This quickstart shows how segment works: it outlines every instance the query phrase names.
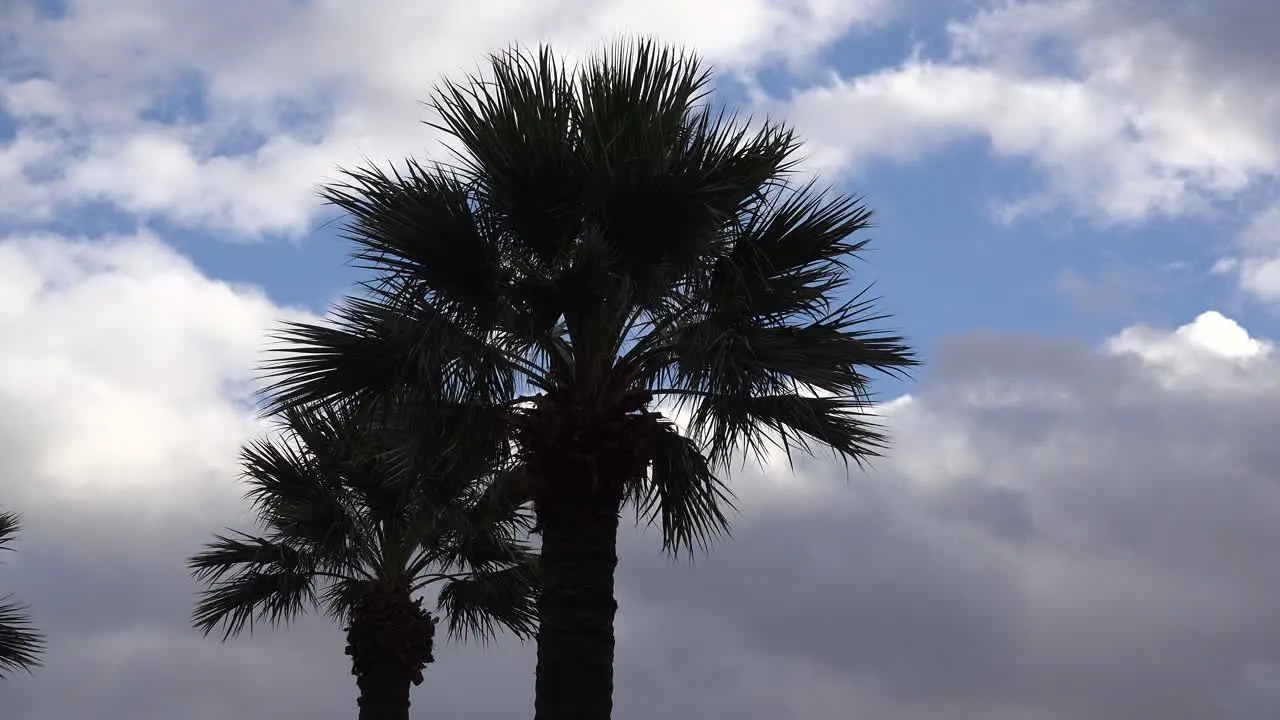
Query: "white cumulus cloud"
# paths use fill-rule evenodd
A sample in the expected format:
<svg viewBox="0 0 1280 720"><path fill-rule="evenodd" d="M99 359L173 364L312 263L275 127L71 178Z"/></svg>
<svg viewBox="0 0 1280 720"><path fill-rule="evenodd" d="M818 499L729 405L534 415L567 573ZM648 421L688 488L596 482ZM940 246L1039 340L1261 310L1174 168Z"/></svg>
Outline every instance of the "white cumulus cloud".
<svg viewBox="0 0 1280 720"><path fill-rule="evenodd" d="M1 215L27 220L46 220L58 207L92 200L107 201L128 212L243 233L301 233L317 211L316 184L366 155L379 162L433 149L421 102L441 76L476 70L481 55L516 42L531 44L547 40L571 55L596 48L605 38L644 34L691 46L727 73L756 69L764 62L803 63L855 25L878 21L893 10L885 0L719 0L701 3L561 0L494 3L381 1L361 4L279 0L184 4L153 0L72 0L61 17L47 18L19 9L8 20L14 39L1 50L0 93L0 108L19 120L15 138L0 142Z"/></svg>
<svg viewBox="0 0 1280 720"><path fill-rule="evenodd" d="M172 529L209 501L220 507L239 507L235 492L225 478L234 472L239 443L259 429L250 397L268 328L281 319L306 317L304 312L275 306L260 290L235 286L206 277L189 261L151 235L70 240L47 234L0 240L0 406L5 409L0 440L4 447L5 502L22 508L34 524L83 530L86 512L103 535L127 540L133 529L158 524Z"/></svg>
<svg viewBox="0 0 1280 720"><path fill-rule="evenodd" d="M1028 0L982 3L972 16L948 24L950 55L937 61L915 56L896 67L800 90L775 101L816 142L815 159L830 168L853 171L877 159L912 160L962 139L986 140L994 156L1028 162L1044 180L1043 186L1004 200L998 213L1004 220L1065 205L1103 224L1206 211L1214 201L1233 197L1280 172L1280 86L1273 75L1218 61L1234 38L1254 31L1250 24L1279 20L1272 11L1253 11L1246 3L1185 0L1164 3L1135 0ZM1215 34L1205 33L1204 15L1220 15Z"/></svg>

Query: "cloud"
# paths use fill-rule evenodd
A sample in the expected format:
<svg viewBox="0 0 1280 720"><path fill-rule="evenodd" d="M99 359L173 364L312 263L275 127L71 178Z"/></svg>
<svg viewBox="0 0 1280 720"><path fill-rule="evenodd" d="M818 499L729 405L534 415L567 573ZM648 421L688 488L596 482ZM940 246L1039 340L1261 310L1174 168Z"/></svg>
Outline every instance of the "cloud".
<svg viewBox="0 0 1280 720"><path fill-rule="evenodd" d="M177 529L207 502L224 509L240 505L219 479L233 471L237 446L257 426L249 403L255 362L266 343L265 330L278 319L305 316L301 311L277 307L259 291L208 279L189 261L149 234L135 236L69 240L49 235L13 237L0 241L0 331L6 339L0 354L0 401L4 406L5 477L18 479L7 486L5 501L22 507L36 525L126 542L165 528ZM80 534L75 541L58 543L73 547L90 538ZM84 524L91 516L102 522Z"/></svg>
<svg viewBox="0 0 1280 720"><path fill-rule="evenodd" d="M263 429L248 405L253 371L273 321L307 313L279 305L261 290L216 281L153 234L70 239L27 230L101 200L126 213L243 237L304 231L318 210L313 188L341 164L420 153L432 143L417 104L440 75L474 69L478 55L517 39L579 52L622 30L693 43L731 79L774 65L810 66L851 30L902 12L883 0L672 3L514 1L497 6L388 0L358 9L328 0L178 4L156 0L75 0L57 17L0 2L0 222L12 232L0 242L0 502L25 514L21 552L7 557L0 583L27 602L51 641L47 668L5 683L0 716L33 720L93 715L107 719L349 718L356 695L338 628L318 617L222 645L187 627L194 589L182 561L220 527L248 523L234 467L239 444ZM619 581L617 716L921 720L1128 718L1268 720L1280 712L1280 625L1275 618L1280 497L1273 479L1280 371L1275 347L1216 311L1175 329L1133 325L1096 347L1019 335L970 334L948 339L913 393L881 407L894 439L891 456L852 476L821 458L734 473L743 510L732 539L691 566L663 560L654 532L625 535ZM1263 197L1280 161L1280 86L1276 86L1273 4L1234 0L1038 0L984 4L948 26L947 51L765 100L810 137L816 168L857 173L878 159L909 162L971 138L1039 171L1043 184L1003 204L1004 218L1065 205L1103 223L1200 212L1219 200ZM415 715L505 719L530 710L534 649L505 640L492 647L444 647L414 698ZM1280 213L1263 208L1220 266L1260 299L1280 298ZM1064 274L1062 291L1092 302L1101 288L1119 308L1139 286L1120 271L1094 280Z"/></svg>
<svg viewBox="0 0 1280 720"><path fill-rule="evenodd" d="M638 570L624 561L623 587L640 593L672 630L670 659L705 648L701 662L740 662L738 685L779 704L781 717L974 718L1265 718L1280 709L1265 689L1280 655L1280 631L1270 607L1280 579L1269 560L1280 500L1272 475L1276 358L1273 350L1218 313L1207 313L1173 332L1135 326L1098 349L1022 336L972 335L954 339L943 348L920 391L886 411L896 438L893 455L876 474L845 486L841 473L817 462L801 468L802 481L817 494L805 503L775 503L739 525L735 540L698 568ZM807 706L799 687L834 698L820 711ZM684 669L671 660L671 683Z"/></svg>
<svg viewBox="0 0 1280 720"><path fill-rule="evenodd" d="M0 239L0 449L0 476L5 477L3 504L22 513L25 525L20 552L5 559L4 588L21 586L41 628L49 634L48 666L0 703L5 717L43 717L76 708L139 717L171 717L175 697L183 697L183 716L214 719L226 712L252 713L251 707L203 688L225 683L246 688L293 686L300 702L281 716L316 709L307 672L290 672L303 648L267 645L257 655L203 641L183 629L191 594L182 561L213 529L244 517L241 491L233 484L239 444L262 429L248 401L267 328L280 319L308 317L303 311L275 306L261 291L208 279L193 264L150 234L74 239L38 234ZM62 684L74 676L78 698L70 698ZM155 695L158 684L171 688L177 696ZM271 662L271 651L284 653L280 662ZM276 665L269 681L262 672Z"/></svg>
<svg viewBox="0 0 1280 720"><path fill-rule="evenodd" d="M1165 718L1263 720L1279 712L1280 628L1273 610L1280 574L1270 555L1280 539L1280 496L1273 479L1280 369L1274 348L1219 313L1209 312L1173 331L1135 325L1098 348L1015 335L970 334L946 342L915 393L883 406L895 446L871 473L851 475L823 460L801 461L794 476L747 468L734 477L744 508L733 539L691 565L664 561L654 533L627 533L622 543L617 704L619 717L843 718L862 715L890 720L1015 717L1026 720ZM28 532L2 574L7 589L23 596L51 638L48 667L8 682L2 702L5 717L34 720L68 717L224 719L247 716L335 718L349 716L355 692L337 628L319 618L219 645L186 627L193 590L181 560L222 525L245 523L233 466L237 444L260 430L245 404L245 392L266 325L289 312L256 291L210 280L157 240L143 235L94 244L38 236L3 242L0 319L7 341L0 351L0 434L7 503L25 512ZM501 718L528 712L532 690L533 648L505 640L492 647L444 647L414 698L416 714Z"/></svg>
<svg viewBox="0 0 1280 720"><path fill-rule="evenodd" d="M419 104L439 77L475 69L478 56L514 41L550 40L572 55L618 33L654 33L666 40L692 44L730 78L749 75L769 64L812 65L853 28L883 24L905 10L883 0L680 3L652 7L631 2L512 2L484 17L466 3L417 4L391 0L358 11L334 2L228 2L191 8L152 0L76 0L56 17L21 8L9 11L10 40L0 47L0 112L14 124L13 136L0 141L0 217L35 224L87 202L106 201L129 213L245 235L302 233L317 213L316 184L366 155L379 162L431 150L434 141ZM947 54L933 59L918 52L897 65L779 94L756 109L783 114L802 128L813 157L806 169L856 173L879 159L908 163L968 139L984 140L996 157L1027 163L1044 179L1041 186L996 201L1002 221L1065 206L1103 223L1196 213L1257 187L1280 167L1280 87L1268 69L1278 60L1260 28L1275 24L1263 2L1195 0L1026 0L982 3L968 16L946 24Z"/></svg>
<svg viewBox="0 0 1280 720"><path fill-rule="evenodd" d="M1241 0L1233 2L1129 0L1029 0L986 3L970 17L947 24L949 56L939 61L915 55L898 66L793 92L775 103L815 142L814 160L832 170L855 171L878 159L913 160L965 139L984 140L994 156L1027 162L1043 179L1043 186L1019 197L1004 198L997 216L1006 220L1063 206L1103 224L1203 212L1218 200L1237 196L1280 171L1280 87L1271 71L1280 57L1260 29L1276 26L1275 10Z"/></svg>
<svg viewBox="0 0 1280 720"><path fill-rule="evenodd" d="M768 0L652 3L519 0L486 7L455 1L426 4L397 0L355 6L338 2L238 1L188 6L153 0L74 0L59 17L38 17L33 10L12 12L13 39L0 49L0 58L11 71L0 73L0 108L18 123L15 138L0 142L0 177L12 202L0 201L0 216L40 222L61 207L103 199L128 212L251 235L302 232L318 209L314 184L367 155L378 162L421 152L433 144L420 103L440 76L475 69L478 57L512 42L554 41L560 50L578 54L617 34L655 34L665 40L689 44L728 73L753 69L768 61L801 63L856 25L880 20L892 10L884 0L772 2Z"/></svg>
<svg viewBox="0 0 1280 720"><path fill-rule="evenodd" d="M1141 315L1141 305L1168 293L1166 274L1182 269L1179 265L1167 266L1161 271L1147 268L1109 257L1097 271L1089 272L1069 267L1058 274L1053 281L1053 290L1078 311L1121 319L1137 318Z"/></svg>
<svg viewBox="0 0 1280 720"><path fill-rule="evenodd" d="M1280 302L1280 202L1263 209L1254 216L1235 239L1235 254L1220 258L1212 269L1217 273L1233 275L1242 291L1264 303L1273 304Z"/></svg>

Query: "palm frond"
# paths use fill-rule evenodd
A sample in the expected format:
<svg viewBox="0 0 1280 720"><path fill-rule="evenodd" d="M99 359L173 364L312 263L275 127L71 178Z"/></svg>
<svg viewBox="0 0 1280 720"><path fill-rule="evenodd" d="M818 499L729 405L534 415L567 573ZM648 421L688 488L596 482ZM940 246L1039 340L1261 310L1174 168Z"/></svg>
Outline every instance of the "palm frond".
<svg viewBox="0 0 1280 720"><path fill-rule="evenodd" d="M884 316L870 314L874 301L856 296L818 319L800 324L782 324L756 318L713 316L689 324L671 337L667 350L671 363L664 368L671 387L692 389L713 394L777 392L794 385L840 395L858 395L864 392L870 371L896 376L916 364L902 338L869 328Z"/></svg>
<svg viewBox="0 0 1280 720"><path fill-rule="evenodd" d="M354 539L365 540L381 525L399 520L429 484L420 482L421 458L414 456L411 434L421 428L435 428L436 422L408 425L405 421L406 407L400 397L387 397L368 403L332 402L283 411L286 425L306 452L314 479L355 522ZM438 455L427 460L444 463ZM447 495L452 488L440 488Z"/></svg>
<svg viewBox="0 0 1280 720"><path fill-rule="evenodd" d="M866 248L867 240L856 237L871 227L873 212L857 197L820 192L812 182L797 188L781 186L775 192L762 195L738 217L737 222L727 226L726 253L710 262L694 290L713 312L735 311L741 315L782 320L800 318L815 319L824 313L839 290L849 282L849 261Z"/></svg>
<svg viewBox="0 0 1280 720"><path fill-rule="evenodd" d="M389 173L373 166L345 172L348 181L327 186L322 192L323 199L347 212L346 236L356 248L354 255L357 266L399 278L411 277L429 289L439 304L464 307L470 312L493 311L501 300L506 280L497 247L491 242L482 217L477 216L469 186L457 173L439 165L425 167L410 159L403 174L394 168Z"/></svg>
<svg viewBox="0 0 1280 720"><path fill-rule="evenodd" d="M475 195L493 224L493 233L503 238L504 261L523 260L545 266L556 263L580 235L583 220L581 207L585 181L580 168L580 133L575 131L574 88L562 62L545 45L534 54L515 48L489 56L489 77L470 76L461 82L445 82L428 103L441 118L433 125L458 141L462 148L457 157Z"/></svg>
<svg viewBox="0 0 1280 720"><path fill-rule="evenodd" d="M221 624L224 641L248 628L252 632L255 621L267 621L273 626L289 621L309 608L316 608L315 582L321 575L313 559L285 544L239 533L240 539L220 535L201 552L191 558L187 564L194 577L209 586L202 592L192 616L193 625L206 636Z"/></svg>
<svg viewBox="0 0 1280 720"><path fill-rule="evenodd" d="M807 187L764 197L740 217L724 254L708 262L703 273L690 278L683 302L670 302L653 315L648 334L629 351L628 357L645 383L659 393L673 394L692 413L691 433L706 447L713 465L721 466L732 453L744 448L759 454L766 435L787 449L808 449L807 441L827 442L848 461L861 462L861 453L873 451L884 439L865 418L869 372L900 376L918 363L903 337L876 328L884 319L864 290L841 302L835 299L849 280L848 260L866 244L848 238L869 225L871 212L854 198L814 193ZM835 400L808 402L807 395L835 396ZM777 411L782 397L792 398L785 412Z"/></svg>
<svg viewBox="0 0 1280 720"><path fill-rule="evenodd" d="M887 444L887 437L863 398L843 396L814 396L796 393L758 396L718 395L701 398L690 424L690 433L707 438L711 457L721 463L733 454L744 450L760 459L771 447L785 452L789 458L795 449L811 455L821 446L830 449L847 462L851 461L860 466L868 459L879 456Z"/></svg>
<svg viewBox="0 0 1280 720"><path fill-rule="evenodd" d="M16 513L11 511L0 511L0 549L11 549L10 544L15 541L21 526L20 516Z"/></svg>
<svg viewBox="0 0 1280 720"><path fill-rule="evenodd" d="M522 639L532 637L537 627L537 603L538 581L536 554L526 553L517 558L515 564L496 570L473 573L466 577L447 581L441 588L438 598L438 609L447 618L446 625L450 639L476 639L486 642L492 639L500 628L506 628Z"/></svg>
<svg viewBox="0 0 1280 720"><path fill-rule="evenodd" d="M327 584L320 595L319 601L324 610L326 616L333 621L344 624L351 620L351 611L361 599L369 590L375 580L362 578L338 578Z"/></svg>
<svg viewBox="0 0 1280 720"><path fill-rule="evenodd" d="M473 516L451 523L442 541L430 548L424 547L414 564L415 568L437 567L447 572L486 572L510 562L528 550L526 544L514 538L518 532L528 532L532 524L524 514L494 522L482 524L477 522Z"/></svg>
<svg viewBox="0 0 1280 720"><path fill-rule="evenodd" d="M537 369L522 357L528 348L520 341L503 342L493 328L474 327L463 319L448 317L434 305L405 290L382 289L363 297L347 297L334 309L329 320L318 323L288 323L274 335L280 344L272 349L272 356L263 366L263 377L270 381L262 393L269 414L335 402L378 403L411 389L416 397L437 402L474 398L500 403L513 397L515 371L537 379ZM511 323L519 325L519 314L512 313Z"/></svg>
<svg viewBox="0 0 1280 720"><path fill-rule="evenodd" d="M376 393L395 382L404 375L403 366L407 359L397 345L389 341L392 332L397 326L398 308L375 304L361 298L348 298L331 310L329 321L320 323L288 322L272 334L278 345L270 349L270 356L263 368L263 378L270 381L260 392L267 403L266 412L271 413L328 401L335 397Z"/></svg>
<svg viewBox="0 0 1280 720"><path fill-rule="evenodd" d="M26 613L26 606L7 602L9 597L0 598L0 680L10 671L24 670L28 672L41 665L41 656L45 648L45 639L42 633L35 629ZM18 513L10 511L0 511L0 550L12 550L11 544L16 540L21 527L21 521Z"/></svg>
<svg viewBox="0 0 1280 720"><path fill-rule="evenodd" d="M42 664L41 657L45 648L45 637L33 627L25 611L25 606L0 601L0 679L5 678L7 673L20 670L30 672Z"/></svg>
<svg viewBox="0 0 1280 720"><path fill-rule="evenodd" d="M729 534L728 512L734 509L734 494L717 476L704 453L695 441L681 434L674 424L663 422L654 440L652 464L647 482L632 483L628 500L636 510L637 520L660 525L663 536L663 550L673 554L683 551L690 555L695 548L706 552L714 540Z"/></svg>
<svg viewBox="0 0 1280 720"><path fill-rule="evenodd" d="M370 297L348 297L331 310L329 319L319 323L287 322L272 335L278 344L263 367L263 378L270 381L262 391L268 413L277 413L289 408L299 408L340 399L376 397L395 387L411 375L416 360L413 351L423 333L410 316L411 309L374 294Z"/></svg>
<svg viewBox="0 0 1280 720"><path fill-rule="evenodd" d="M795 149L794 135L783 126L767 122L754 131L730 113L713 111L708 100L711 75L696 56L648 40L622 41L589 60L579 73L579 101L584 165L588 173L586 210L589 224L618 254L617 274L628 279L638 304L645 307L667 292L671 284L692 271L704 257L719 250L721 225L773 178L784 172Z"/></svg>
<svg viewBox="0 0 1280 720"><path fill-rule="evenodd" d="M205 582L219 582L229 573L238 572L246 568L253 569L276 568L292 572L306 570L315 566L314 559L298 549L283 543L231 530L234 536L214 534L215 541L205 545L205 550L192 556L188 561L188 568L196 579Z"/></svg>
<svg viewBox="0 0 1280 720"><path fill-rule="evenodd" d="M481 508L497 517L507 517L516 513L532 499L524 465L513 464L494 473L483 490L480 502L487 507Z"/></svg>
<svg viewBox="0 0 1280 720"><path fill-rule="evenodd" d="M719 205L699 176L705 171L689 141L698 136L689 129L698 105L707 93L710 75L695 55L647 41L620 41L588 60L578 73L577 122L581 134L583 163L587 175L585 212L594 235L604 240L617 255L617 273L635 283L664 263L698 257L720 212L730 210Z"/></svg>
<svg viewBox="0 0 1280 720"><path fill-rule="evenodd" d="M415 527L420 548L409 567L410 574L421 575L433 567L445 572L486 572L510 563L530 551L522 539L533 527L532 513L522 504L516 504L514 497L503 497L489 485L474 487L447 505L437 504L419 511L422 516ZM513 476L509 472L497 475L504 481Z"/></svg>
<svg viewBox="0 0 1280 720"><path fill-rule="evenodd" d="M248 442L242 452L243 479L250 486L245 495L258 509L261 520L271 529L294 542L303 544L319 557L341 558L349 555L367 540L358 508L351 503L339 474L342 470L328 453L320 458L331 462L319 462L312 449L295 437L276 441L261 439ZM293 431L306 430L305 426L294 426ZM323 443L315 446L325 453Z"/></svg>

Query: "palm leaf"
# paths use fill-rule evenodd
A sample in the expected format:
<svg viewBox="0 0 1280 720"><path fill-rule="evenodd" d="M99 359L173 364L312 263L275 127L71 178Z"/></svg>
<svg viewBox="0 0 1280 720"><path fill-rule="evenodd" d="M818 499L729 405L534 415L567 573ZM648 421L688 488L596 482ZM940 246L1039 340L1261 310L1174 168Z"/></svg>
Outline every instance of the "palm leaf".
<svg viewBox="0 0 1280 720"><path fill-rule="evenodd" d="M271 380L262 391L269 413L277 413L288 408L299 408L329 401L337 397L361 397L376 396L395 386L408 375L414 358L404 348L413 346L406 341L405 329L409 324L401 309L387 303L376 303L364 298L349 298L333 309L326 323L288 322L273 335L280 345L271 349L272 357L265 365L264 379Z"/></svg>
<svg viewBox="0 0 1280 720"><path fill-rule="evenodd" d="M252 631L255 621L266 621L273 626L287 622L308 609L316 607L315 583L320 574L313 560L297 549L263 538L241 534L239 539L220 535L201 552L189 559L188 567L196 578L209 586L201 595L192 616L193 625L207 635L221 624L224 641L246 629Z"/></svg>
<svg viewBox="0 0 1280 720"><path fill-rule="evenodd" d="M529 345L512 334L511 342L503 341L494 327L478 328L464 319L450 318L408 291L380 290L367 297L347 297L324 323L288 323L275 336L281 344L272 349L272 357L264 366L264 378L270 381L263 392L268 414L274 414L336 402L375 405L394 395L411 404L439 408L467 400L495 404L509 400L514 394L514 374L517 369L537 380L536 369L521 357Z"/></svg>
<svg viewBox="0 0 1280 720"><path fill-rule="evenodd" d="M8 672L22 670L29 672L42 664L41 656L45 647L45 640L43 635L33 628L25 611L25 606L0 601L0 678L4 678Z"/></svg>
<svg viewBox="0 0 1280 720"><path fill-rule="evenodd" d="M860 465L867 459L880 455L887 444L887 438L862 399L854 397L828 396L809 396L796 393L758 396L716 396L703 399L690 424L692 433L710 438L713 457L725 457L743 449L759 458L770 448L781 450L790 456L794 449L812 455L819 446L831 449L840 457Z"/></svg>
<svg viewBox="0 0 1280 720"><path fill-rule="evenodd" d="M33 627L25 611L26 606L2 601L9 600L7 596L0 599L0 678L4 678L8 671L24 670L28 672L41 665L41 656L45 647L44 635ZM19 515L11 511L0 511L0 549L12 550L11 543L16 540L21 524Z"/></svg>
<svg viewBox="0 0 1280 720"><path fill-rule="evenodd" d="M795 147L793 133L777 124L765 123L754 133L733 115L713 110L708 102L710 75L697 56L644 40L619 42L589 60L579 73L580 130L587 191L588 221L617 254L617 274L627 279L634 293L633 301L646 308L720 245L720 226L772 178L785 171Z"/></svg>
<svg viewBox="0 0 1280 720"><path fill-rule="evenodd" d="M457 140L462 149L456 157L477 202L492 225L489 247L501 236L505 242L503 260L510 262L513 251L527 261L545 266L556 263L572 245L582 230L582 195L584 191L578 148L582 137L575 127L574 87L563 65L546 46L533 55L515 48L489 57L490 78L470 77L460 83L445 83L428 102L440 118L433 126ZM401 215L401 208L393 208L389 214Z"/></svg>
<svg viewBox="0 0 1280 720"><path fill-rule="evenodd" d="M473 573L466 577L449 581L442 585L438 598L438 608L445 618L450 639L474 638L486 642L493 638L498 629L506 628L522 639L530 638L537 630L537 555L526 553L517 558L515 563L502 569Z"/></svg>
<svg viewBox="0 0 1280 720"><path fill-rule="evenodd" d="M311 551L324 558L342 558L363 546L365 531L359 509L354 506L335 472L340 471L330 457L317 458L310 447L305 446L295 437L279 441L257 440L249 442L242 451L243 477L249 486L246 497L252 500L266 526L295 543L305 544Z"/></svg>
<svg viewBox="0 0 1280 720"><path fill-rule="evenodd" d="M20 516L16 513L11 511L0 511L0 549L11 550L10 544L15 541L21 526Z"/></svg>
<svg viewBox="0 0 1280 720"><path fill-rule="evenodd" d="M705 551L715 539L729 534L728 512L734 509L734 494L717 476L697 443L679 432L672 423L662 423L654 443L652 464L647 482L634 484L630 489L629 501L636 510L637 520L659 525L663 534L663 550L672 553L683 551L691 554L694 548Z"/></svg>
<svg viewBox="0 0 1280 720"><path fill-rule="evenodd" d="M351 619L351 611L366 594L371 586L375 581L363 578L338 578L327 584L319 599L327 617L334 621L346 625Z"/></svg>
<svg viewBox="0 0 1280 720"><path fill-rule="evenodd" d="M356 246L355 265L394 275L414 276L432 290L441 304L452 302L472 310L491 309L500 302L505 278L496 249L488 240L483 218L477 217L468 184L455 173L440 165L427 168L409 160L405 174L393 169L390 174L370 166L345 173L347 181L325 187L321 197L348 213L347 236Z"/></svg>

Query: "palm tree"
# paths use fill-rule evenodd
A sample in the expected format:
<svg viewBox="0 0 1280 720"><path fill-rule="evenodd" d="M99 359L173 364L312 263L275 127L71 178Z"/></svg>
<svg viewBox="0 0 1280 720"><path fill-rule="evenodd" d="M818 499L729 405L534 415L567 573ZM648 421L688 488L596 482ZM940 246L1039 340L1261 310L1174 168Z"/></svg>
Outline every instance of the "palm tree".
<svg viewBox="0 0 1280 720"><path fill-rule="evenodd" d="M418 452L414 444L399 443L389 414L360 411L352 405L327 404L285 412L282 436L249 443L242 454L246 480L265 535L221 534L188 562L193 574L207 585L193 613L193 623L207 635L221 624L224 641L259 620L278 625L309 609L320 609L343 623L359 693L359 717L363 720L408 719L410 685L422 683L422 671L432 660L436 618L421 607L420 591L438 584L437 611L446 618L449 636L489 639L500 626L524 638L533 635L536 618L536 557L519 539L528 531L528 516L515 504L501 502L476 479L497 466L492 457L446 463L447 453Z"/></svg>
<svg viewBox="0 0 1280 720"><path fill-rule="evenodd" d="M472 399L474 421L488 428L501 417L525 466L524 489L534 505L542 538L536 700L538 720L605 720L612 707L616 547L620 508L630 503L640 519L660 523L667 552L692 552L726 531L732 496L723 480L732 458L777 447L786 451L827 449L858 465L883 449L886 438L870 416L869 375L904 373L917 362L902 337L871 328L882 319L864 290L849 293L850 261L867 241L851 237L868 227L871 213L859 200L797 181L792 171L799 145L792 131L775 122L751 125L709 105L709 75L695 56L642 41L619 44L569 69L548 49L494 54L485 77L443 83L430 102L455 150L453 162L352 170L322 195L349 215L346 230L357 264L375 273L363 293L339 304L330 323L288 325L280 335L289 345L267 365L276 407L291 407L331 397L374 397L400 382L434 392L436 383L417 380L419 368L449 363L448 384Z"/></svg>
<svg viewBox="0 0 1280 720"><path fill-rule="evenodd" d="M5 677L5 673L17 670L24 670L29 672L40 665L45 643L43 635L32 627L24 606L7 602L0 602L0 678ZM16 513L0 510L0 549L11 550L10 545L20 529L20 518ZM1 600L8 600L7 596Z"/></svg>

